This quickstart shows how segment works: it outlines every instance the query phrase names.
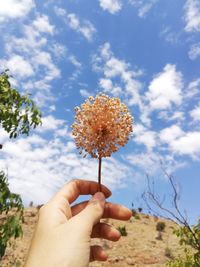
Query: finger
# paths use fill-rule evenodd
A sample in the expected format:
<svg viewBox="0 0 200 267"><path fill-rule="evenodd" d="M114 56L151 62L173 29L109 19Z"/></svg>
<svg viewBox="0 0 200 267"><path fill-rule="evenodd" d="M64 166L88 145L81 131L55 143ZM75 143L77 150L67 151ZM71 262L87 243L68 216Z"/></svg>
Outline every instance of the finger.
<svg viewBox="0 0 200 267"><path fill-rule="evenodd" d="M109 218L121 220L128 220L132 216L132 212L128 209L125 207L121 205L112 203L110 202L106 202L104 209L103 215L102 218ZM87 206L88 202L89 201L85 201L71 207L72 216L74 216L78 214L80 212Z"/></svg>
<svg viewBox="0 0 200 267"><path fill-rule="evenodd" d="M131 218L132 214L131 210L122 205L116 204L109 202L108 201L105 205L103 217L104 215L104 218L110 218L122 220L129 220Z"/></svg>
<svg viewBox="0 0 200 267"><path fill-rule="evenodd" d="M96 246L91 246L90 255L90 261L106 261L108 257L104 250L103 250L101 246L100 246L94 245Z"/></svg>
<svg viewBox="0 0 200 267"><path fill-rule="evenodd" d="M73 220L79 222L81 221L82 223L82 230L84 231L88 231L91 235L93 227L93 226L99 222L102 217L104 209L105 203L105 197L103 193L99 192L97 192L90 200L82 211L80 211L77 215L73 217Z"/></svg>
<svg viewBox="0 0 200 267"><path fill-rule="evenodd" d="M60 198L63 199L63 198L67 200L70 204L74 201L81 195L94 195L97 191L98 193L99 186L97 182L75 179L64 185L62 189L58 192L52 200L59 200ZM102 192L105 196L106 198L110 196L111 194L111 192L106 186L102 185L101 188Z"/></svg>
<svg viewBox="0 0 200 267"><path fill-rule="evenodd" d="M92 233L92 238L101 238L106 239L112 241L118 241L121 236L120 232L110 225L105 223L97 223L94 227Z"/></svg>
<svg viewBox="0 0 200 267"><path fill-rule="evenodd" d="M90 194L93 195L98 191L99 187L98 183L93 181L80 180L76 179L78 180L73 180L70 182L64 185L62 189L49 201L49 204L54 206L55 210L57 210L61 211L64 215L66 219L70 219L72 216L71 209L69 205L70 204L75 200L77 199L79 195L86 195ZM111 191L106 187L102 184L101 189L102 191L105 196L105 197L109 197L111 195Z"/></svg>

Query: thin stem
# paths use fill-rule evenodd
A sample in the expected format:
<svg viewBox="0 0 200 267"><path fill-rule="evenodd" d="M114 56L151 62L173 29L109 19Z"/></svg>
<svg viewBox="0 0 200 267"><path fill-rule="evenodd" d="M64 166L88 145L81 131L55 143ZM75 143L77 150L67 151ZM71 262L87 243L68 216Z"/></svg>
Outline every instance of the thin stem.
<svg viewBox="0 0 200 267"><path fill-rule="evenodd" d="M102 191L101 188L101 171L102 159L103 158L99 157L99 162L98 175L98 191L101 192Z"/></svg>

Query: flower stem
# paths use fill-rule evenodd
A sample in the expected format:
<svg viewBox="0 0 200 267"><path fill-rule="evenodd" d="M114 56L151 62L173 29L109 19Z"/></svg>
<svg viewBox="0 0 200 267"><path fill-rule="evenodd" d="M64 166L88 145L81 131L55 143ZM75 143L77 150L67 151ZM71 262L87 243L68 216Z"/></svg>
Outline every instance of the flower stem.
<svg viewBox="0 0 200 267"><path fill-rule="evenodd" d="M102 159L103 158L99 157L99 162L98 175L98 191L101 192L102 191L101 188L101 171Z"/></svg>

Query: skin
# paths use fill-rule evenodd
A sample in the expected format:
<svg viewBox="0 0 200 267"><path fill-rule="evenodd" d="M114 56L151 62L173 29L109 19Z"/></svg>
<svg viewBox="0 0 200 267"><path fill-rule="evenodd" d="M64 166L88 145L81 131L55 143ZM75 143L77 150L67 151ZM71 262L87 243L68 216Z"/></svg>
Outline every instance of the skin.
<svg viewBox="0 0 200 267"><path fill-rule="evenodd" d="M99 246L91 246L91 238L102 238L113 241L117 241L120 237L120 233L113 227L105 223L100 222L100 218L111 218L123 220L128 220L131 216L131 211L125 207L120 205L108 202L104 199L108 198L111 194L110 190L106 187L102 185L102 192L98 192L98 183L92 181L78 180L73 180L68 183L46 204L40 209L38 223L30 247L25 267L87 267L90 261L98 260L99 261L107 261L107 256L104 250ZM88 201L71 206L71 204L81 195L92 195L92 198Z"/></svg>

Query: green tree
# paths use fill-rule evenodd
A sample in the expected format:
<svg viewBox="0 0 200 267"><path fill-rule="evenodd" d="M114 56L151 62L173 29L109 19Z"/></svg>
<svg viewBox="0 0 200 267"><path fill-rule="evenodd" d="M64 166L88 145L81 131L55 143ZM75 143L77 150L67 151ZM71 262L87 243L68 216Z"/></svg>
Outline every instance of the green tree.
<svg viewBox="0 0 200 267"><path fill-rule="evenodd" d="M15 138L21 134L25 134L28 135L31 129L36 127L41 124L41 113L35 104L34 101L29 98L30 95L21 95L16 89L12 88L9 79L10 77L7 70L3 71L5 72L0 73L0 127L4 129L8 133L10 138ZM16 238L21 236L22 234L23 208L21 197L17 194L12 193L9 188L7 177L3 171L0 171L0 259L4 256L6 248L11 238ZM0 149L2 149L2 145L0 143Z"/></svg>
<svg viewBox="0 0 200 267"><path fill-rule="evenodd" d="M9 79L8 69L0 74L0 126L8 133L10 138L16 138L19 134L24 134L28 135L30 130L41 124L41 113L35 104L33 100L29 99L30 95L21 95L16 89L12 88Z"/></svg>
<svg viewBox="0 0 200 267"><path fill-rule="evenodd" d="M180 246L184 246L184 255L181 256L176 259L172 260L168 262L167 266L172 267L200 267L200 220L197 224L192 227L191 226L191 230L186 226L184 226L174 230L174 232L179 239Z"/></svg>
<svg viewBox="0 0 200 267"><path fill-rule="evenodd" d="M15 194L10 191L9 188L7 177L2 170L1 172L0 170L0 259L4 256L6 248L11 238L12 237L16 238L22 236L22 229L21 225L23 218L23 206L21 198L18 194Z"/></svg>

